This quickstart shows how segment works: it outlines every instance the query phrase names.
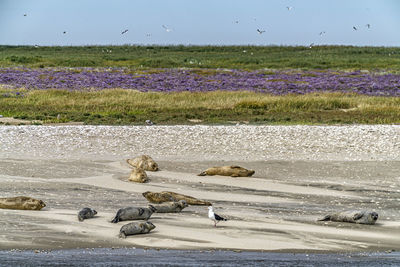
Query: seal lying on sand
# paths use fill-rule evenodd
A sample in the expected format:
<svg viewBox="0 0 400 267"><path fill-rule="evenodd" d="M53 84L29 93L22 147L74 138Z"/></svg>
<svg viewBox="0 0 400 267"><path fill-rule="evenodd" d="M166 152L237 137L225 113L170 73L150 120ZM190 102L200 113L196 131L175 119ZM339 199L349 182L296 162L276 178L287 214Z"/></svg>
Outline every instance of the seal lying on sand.
<svg viewBox="0 0 400 267"><path fill-rule="evenodd" d="M148 181L148 177L146 173L143 169L135 167L131 172L130 176L128 180L131 181L140 183L144 183Z"/></svg>
<svg viewBox="0 0 400 267"><path fill-rule="evenodd" d="M118 223L119 221L132 220L148 220L151 216L156 210L152 205L149 205L149 208L144 208L132 207L122 208L118 210L116 215L112 221L110 222L114 223Z"/></svg>
<svg viewBox="0 0 400 267"><path fill-rule="evenodd" d="M346 211L338 213L327 215L323 218L318 220L319 221L328 221L341 222L345 222L363 224L371 224L369 225L375 224L378 218L378 213L372 211L368 211L362 210L364 211Z"/></svg>
<svg viewBox="0 0 400 267"><path fill-rule="evenodd" d="M180 200L185 200L187 204L192 205L205 205L209 206L213 205L210 202L202 200L197 199L193 197L173 192L165 191L159 192L159 193L147 191L142 194L149 202L158 204L160 203L174 201L176 202Z"/></svg>
<svg viewBox="0 0 400 267"><path fill-rule="evenodd" d="M127 159L127 163L134 167L148 171L157 171L159 170L158 165L150 156L146 155L142 155L142 156L134 158L135 159Z"/></svg>
<svg viewBox="0 0 400 267"><path fill-rule="evenodd" d="M214 175L218 175L236 177L248 177L252 176L255 172L254 170L250 170L243 168L239 166L224 166L220 167L215 167L209 168L206 170L197 175L199 176Z"/></svg>
<svg viewBox="0 0 400 267"><path fill-rule="evenodd" d="M176 202L166 202L160 205L157 205L153 206L156 208L156 213L174 213L181 212L184 208L188 207L188 205L185 200L180 200Z"/></svg>
<svg viewBox="0 0 400 267"><path fill-rule="evenodd" d="M22 196L18 196L16 197L0 198L0 208L3 209L25 210L40 210L47 205L42 200L38 200L30 197Z"/></svg>
<svg viewBox="0 0 400 267"><path fill-rule="evenodd" d="M93 218L97 213L97 211L91 208L85 207L87 208L83 208L78 214L78 220L81 221L85 220L86 219Z"/></svg>
<svg viewBox="0 0 400 267"><path fill-rule="evenodd" d="M134 222L124 225L121 227L119 237L122 238L126 238L126 236L138 234L143 234L148 233L155 228L155 225L152 223L148 221L146 222L136 223Z"/></svg>

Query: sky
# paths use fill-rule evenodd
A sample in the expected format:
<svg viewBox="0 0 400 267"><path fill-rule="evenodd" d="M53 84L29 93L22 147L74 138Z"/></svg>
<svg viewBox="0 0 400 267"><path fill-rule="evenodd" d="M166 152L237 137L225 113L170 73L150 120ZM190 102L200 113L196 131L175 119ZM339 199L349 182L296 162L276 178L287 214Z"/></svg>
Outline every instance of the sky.
<svg viewBox="0 0 400 267"><path fill-rule="evenodd" d="M400 0L196 0L36 0L0 0L0 45L120 45L124 44L137 45L155 44L160 45L178 44L189 45L311 45L323 45L385 46L400 47ZM123 34L123 30L129 30Z"/></svg>

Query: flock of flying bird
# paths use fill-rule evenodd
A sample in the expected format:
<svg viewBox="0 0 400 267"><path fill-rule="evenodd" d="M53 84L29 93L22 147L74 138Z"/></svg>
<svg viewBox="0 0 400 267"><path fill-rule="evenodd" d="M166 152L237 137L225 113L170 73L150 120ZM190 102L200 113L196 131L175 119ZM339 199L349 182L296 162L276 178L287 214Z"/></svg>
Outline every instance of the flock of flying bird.
<svg viewBox="0 0 400 267"><path fill-rule="evenodd" d="M160 26L167 32L172 32L173 30L173 29L165 25ZM256 30L259 35L260 33L260 35L266 32L266 30L258 28ZM292 6L288 6L285 8L289 11L290 11L294 8ZM130 30L126 29L121 32L122 35L127 33ZM319 34L319 36L326 34L326 31L321 31ZM369 23L364 26L366 27L370 30L371 26ZM353 30L356 31L358 30L358 27L354 26L353 25ZM312 47L314 44L315 43L311 43L308 48L312 48ZM237 19L233 22L236 24L240 23L239 22ZM151 35L149 32L145 35L148 37L152 36ZM66 34L67 32L68 31L63 31L63 34ZM27 16L26 12L23 16ZM255 17L254 20L256 21Z"/></svg>

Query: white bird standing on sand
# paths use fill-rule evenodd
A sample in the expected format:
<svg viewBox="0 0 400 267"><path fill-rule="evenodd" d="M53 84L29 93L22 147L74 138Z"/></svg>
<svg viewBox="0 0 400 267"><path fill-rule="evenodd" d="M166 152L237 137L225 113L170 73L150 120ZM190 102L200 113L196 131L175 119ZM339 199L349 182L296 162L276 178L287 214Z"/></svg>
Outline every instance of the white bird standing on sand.
<svg viewBox="0 0 400 267"><path fill-rule="evenodd" d="M210 206L207 208L209 209L208 216L210 219L214 221L214 225L216 228L217 223L220 221L226 221L228 220L214 213L213 208L214 207Z"/></svg>

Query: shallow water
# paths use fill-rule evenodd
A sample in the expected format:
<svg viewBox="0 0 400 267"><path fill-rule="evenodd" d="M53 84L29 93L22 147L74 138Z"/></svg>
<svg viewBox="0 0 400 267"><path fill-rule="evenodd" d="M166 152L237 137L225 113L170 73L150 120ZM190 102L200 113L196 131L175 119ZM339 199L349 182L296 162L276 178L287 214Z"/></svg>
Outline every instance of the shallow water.
<svg viewBox="0 0 400 267"><path fill-rule="evenodd" d="M0 251L0 266L332 266L336 265L345 266L400 266L400 252L386 253L363 253L341 254L315 254L293 253L238 252L228 251L194 251L172 250L118 249L82 249L43 251L22 250Z"/></svg>

